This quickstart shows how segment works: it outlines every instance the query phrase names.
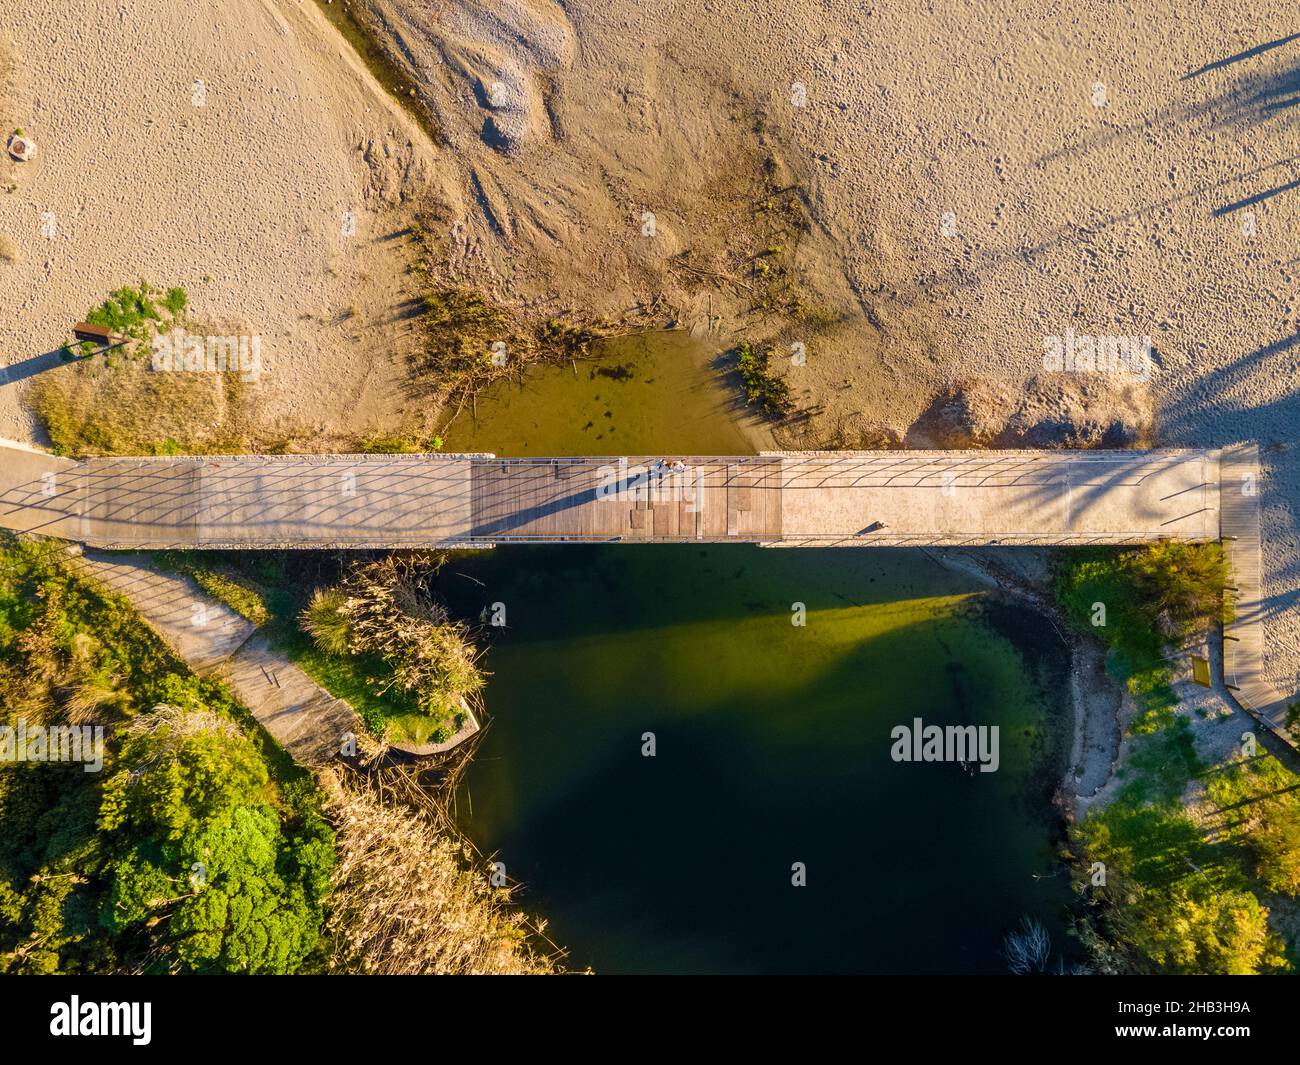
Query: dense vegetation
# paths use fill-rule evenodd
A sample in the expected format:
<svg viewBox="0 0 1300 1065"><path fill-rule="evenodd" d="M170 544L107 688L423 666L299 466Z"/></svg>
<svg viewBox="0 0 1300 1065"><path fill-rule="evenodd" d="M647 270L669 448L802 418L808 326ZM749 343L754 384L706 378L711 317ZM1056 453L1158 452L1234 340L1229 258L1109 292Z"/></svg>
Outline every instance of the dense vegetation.
<svg viewBox="0 0 1300 1065"><path fill-rule="evenodd" d="M269 741L223 685L191 675L124 601L81 579L58 544L4 539L0 549L0 723L104 725L106 737L103 771L88 772L78 763L0 761L0 973L551 972L557 966L532 945L533 926L511 906L509 889L491 884L477 858L436 820L394 801L382 802L361 778L327 778L328 796ZM233 585L246 595L256 590L254 582L236 573Z"/></svg>
<svg viewBox="0 0 1300 1065"><path fill-rule="evenodd" d="M337 586L316 590L301 616L301 624L313 637L320 651L332 656L377 657L387 664L390 674L379 691L394 690L415 701L417 714L390 717L385 723L393 738L443 741L454 735L463 720L462 700L483 688L484 678L476 663L477 653L465 625L450 619L445 609L428 594L427 581L440 561L428 555L390 556L351 569Z"/></svg>
<svg viewBox="0 0 1300 1065"><path fill-rule="evenodd" d="M1077 928L1097 970L1105 972L1252 973L1295 971L1296 956L1270 921L1270 912L1294 914L1300 877L1300 779L1265 752L1237 751L1223 763L1208 766L1198 757L1189 716L1177 713L1168 652L1223 613L1227 570L1221 546L1165 543L1134 551L1075 551L1064 556L1057 572L1057 597L1074 625L1101 638L1108 647L1108 667L1138 702L1127 740L1129 751L1115 798L1071 828L1071 843L1087 914Z"/></svg>
<svg viewBox="0 0 1300 1065"><path fill-rule="evenodd" d="M86 773L80 764L0 761L0 970L11 972L291 972L315 966L325 895L334 859L333 832L319 812L312 782L265 741L223 685L194 677L120 599L97 591L75 576L57 545L7 542L0 546L0 703L5 725L102 724L106 739L103 771Z"/></svg>
<svg viewBox="0 0 1300 1065"><path fill-rule="evenodd" d="M1196 626L1222 616L1225 607L1223 593L1227 580L1227 562L1220 544L1193 545L1168 541L1138 551L1120 552L1098 549L1071 552L1057 571L1057 597L1072 624L1100 638L1108 647L1107 670L1126 685L1145 711L1139 729L1155 723L1175 703L1170 684L1172 673L1167 657L1169 646L1190 634Z"/></svg>

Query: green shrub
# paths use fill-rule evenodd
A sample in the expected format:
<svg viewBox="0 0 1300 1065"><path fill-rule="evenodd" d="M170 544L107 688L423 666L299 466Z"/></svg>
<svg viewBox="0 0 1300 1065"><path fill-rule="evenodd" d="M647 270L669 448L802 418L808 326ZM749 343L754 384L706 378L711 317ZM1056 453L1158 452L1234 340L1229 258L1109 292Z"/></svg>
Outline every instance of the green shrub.
<svg viewBox="0 0 1300 1065"><path fill-rule="evenodd" d="M433 731L451 735L462 711L461 699L480 690L486 681L477 664L478 653L465 626L449 619L444 608L429 597L423 581L437 561L424 557L405 560L392 556L354 568L336 588L316 591L298 621L325 654L361 662L374 658L384 662L389 675L378 682L380 693L391 690L414 699L417 711L431 717ZM396 706L386 721L401 721L402 714Z"/></svg>
<svg viewBox="0 0 1300 1065"><path fill-rule="evenodd" d="M1221 617L1227 576L1226 559L1220 544L1196 545L1169 541L1134 550L1075 549L1062 552L1056 568L1056 597L1072 626L1099 637L1108 646L1107 667L1110 674L1128 685L1144 713L1135 726L1138 731L1149 731L1151 720L1171 708L1175 702L1170 684L1172 671L1164 657L1172 637L1186 634L1198 623Z"/></svg>
<svg viewBox="0 0 1300 1065"><path fill-rule="evenodd" d="M168 289L162 303L173 318L179 317L188 305L188 296L181 287L173 287Z"/></svg>
<svg viewBox="0 0 1300 1065"><path fill-rule="evenodd" d="M314 592L308 605L300 614L300 624L324 653L342 656L350 651L349 622L342 610L347 597L341 588L318 589Z"/></svg>
<svg viewBox="0 0 1300 1065"><path fill-rule="evenodd" d="M1228 575L1227 559L1221 543L1192 544L1175 540L1150 545L1130 556L1129 566L1148 616L1164 616L1170 620L1176 632L1185 634L1195 623L1222 616Z"/></svg>
<svg viewBox="0 0 1300 1065"><path fill-rule="evenodd" d="M152 299L158 292L147 282L142 282L138 288L125 286L115 291L99 306L89 311L86 316L86 322L106 327L116 333L130 337L137 341L146 341L152 336L153 324L162 320Z"/></svg>
<svg viewBox="0 0 1300 1065"><path fill-rule="evenodd" d="M56 723L79 720L105 726L105 771L87 774L80 765L0 762L0 973L291 972L313 965L333 855L333 833L319 815L310 777L270 743L222 683L194 676L121 599L80 578L58 544L0 539L0 720ZM202 883L192 878L202 862Z"/></svg>
<svg viewBox="0 0 1300 1065"><path fill-rule="evenodd" d="M770 364L770 352L752 346L746 341L732 351L745 388L747 403L771 417L783 417L789 414L793 406L787 383L772 371Z"/></svg>

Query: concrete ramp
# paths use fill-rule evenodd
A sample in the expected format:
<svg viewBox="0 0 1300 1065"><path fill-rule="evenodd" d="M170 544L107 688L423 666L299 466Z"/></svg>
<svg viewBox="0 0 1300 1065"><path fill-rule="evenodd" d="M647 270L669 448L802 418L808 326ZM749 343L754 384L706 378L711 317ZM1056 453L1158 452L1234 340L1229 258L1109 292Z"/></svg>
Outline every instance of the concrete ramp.
<svg viewBox="0 0 1300 1065"><path fill-rule="evenodd" d="M1223 664L1225 684L1239 705L1288 742L1287 712L1290 701L1269 682L1265 668L1265 628L1266 604L1262 589L1259 450L1256 444L1242 444L1223 449L1221 530L1233 582L1233 618L1224 624Z"/></svg>
<svg viewBox="0 0 1300 1065"><path fill-rule="evenodd" d="M252 623L201 591L190 578L158 570L145 556L87 550L77 564L83 573L110 591L125 597L167 645L197 673L223 679L269 735L300 764L318 768L339 756L347 736L363 733L362 721L350 704L330 694L256 632Z"/></svg>
<svg viewBox="0 0 1300 1065"><path fill-rule="evenodd" d="M1167 539L1210 541L1219 538L1218 452L1214 450L1157 450L1149 451L932 451L783 453L781 538L771 546L957 546L1131 544Z"/></svg>
<svg viewBox="0 0 1300 1065"><path fill-rule="evenodd" d="M205 594L187 577L158 570L145 555L86 551L80 561L80 569L109 590L126 598L172 649L197 672L209 671L235 653L254 632L253 624L228 607Z"/></svg>
<svg viewBox="0 0 1300 1065"><path fill-rule="evenodd" d="M78 462L58 457L17 442L0 439L0 527L15 531L39 533L74 540L80 539Z"/></svg>

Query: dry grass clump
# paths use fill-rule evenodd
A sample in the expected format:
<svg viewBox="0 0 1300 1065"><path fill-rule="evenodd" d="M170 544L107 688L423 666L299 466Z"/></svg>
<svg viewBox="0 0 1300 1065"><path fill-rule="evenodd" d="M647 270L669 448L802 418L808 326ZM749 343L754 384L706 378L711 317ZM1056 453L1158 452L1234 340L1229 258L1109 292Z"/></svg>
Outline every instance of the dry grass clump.
<svg viewBox="0 0 1300 1065"><path fill-rule="evenodd" d="M64 610L75 605L75 598L62 584L52 583L44 590L43 608L30 625L16 634L13 658L0 662L0 720L25 718L30 724L64 722L78 724L102 720L103 713L129 712L132 703L120 668L107 654L100 639L86 632L67 633ZM8 591L0 588L0 597Z"/></svg>
<svg viewBox="0 0 1300 1065"><path fill-rule="evenodd" d="M299 619L304 629L312 635L321 651L332 654L378 655L392 669L392 677L382 691L393 687L416 695L425 713L445 717L458 713L461 699L482 689L485 677L477 665L479 654L465 625L450 619L444 607L429 596L424 582L442 561L437 555L392 555L356 568L334 589L316 591Z"/></svg>
<svg viewBox="0 0 1300 1065"><path fill-rule="evenodd" d="M13 240L8 236L4 234L0 234L0 260L10 263L16 262L17 257L17 248Z"/></svg>
<svg viewBox="0 0 1300 1065"><path fill-rule="evenodd" d="M110 355L106 360L96 357L57 369L39 378L32 390L32 402L49 434L54 452L63 455L146 455L238 453L248 450L248 387L233 374L153 373L147 356Z"/></svg>
<svg viewBox="0 0 1300 1065"><path fill-rule="evenodd" d="M330 774L322 780L327 796L327 812L336 826L337 857L325 933L334 969L376 975L543 975L560 971L555 959L535 949L529 934L542 929L512 907L510 889L492 887L486 873L472 870L473 853L443 831L430 815L405 807L385 804L366 786Z"/></svg>
<svg viewBox="0 0 1300 1065"><path fill-rule="evenodd" d="M412 380L417 393L430 393L442 402L457 401L457 410L478 390L496 380L518 373L522 366L535 362L553 362L588 357L593 343L612 329L608 322L576 322L568 318L529 319L486 298L481 292L463 286L449 285L433 288L423 299L425 342L411 360Z"/></svg>
<svg viewBox="0 0 1300 1065"><path fill-rule="evenodd" d="M198 330L187 316L188 296L179 286L163 290L143 281L137 286L125 286L111 293L102 304L86 312L86 321L108 328L124 342L106 351L89 342L65 346L64 353L70 364L44 374L33 387L30 400L49 434L54 452L63 455L162 455L239 453L258 449L254 431L253 390L241 374L226 372L159 372L152 365L153 339L182 327L193 336ZM211 327L223 336L236 331L232 327Z"/></svg>
<svg viewBox="0 0 1300 1065"><path fill-rule="evenodd" d="M121 728L121 734L128 736L151 736L156 742L151 754L156 758L170 756L183 746L185 739L198 735L210 735L235 742L243 738L243 733L233 720L206 708L183 708L170 704L156 704L150 714L132 719Z"/></svg>
<svg viewBox="0 0 1300 1065"><path fill-rule="evenodd" d="M768 418L784 418L792 412L794 406L787 383L771 366L771 350L743 342L727 354L733 354L746 391L746 400L749 405L757 408Z"/></svg>

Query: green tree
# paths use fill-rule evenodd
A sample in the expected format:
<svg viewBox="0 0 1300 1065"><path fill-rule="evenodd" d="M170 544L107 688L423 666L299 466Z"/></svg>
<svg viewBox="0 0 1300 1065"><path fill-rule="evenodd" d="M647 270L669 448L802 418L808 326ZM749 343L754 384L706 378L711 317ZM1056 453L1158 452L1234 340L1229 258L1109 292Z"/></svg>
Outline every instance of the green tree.
<svg viewBox="0 0 1300 1065"><path fill-rule="evenodd" d="M1157 612L1167 615L1180 631L1200 620L1220 616L1228 572L1226 558L1221 543L1193 544L1175 541L1164 541L1149 546L1131 556L1130 565L1144 599Z"/></svg>
<svg viewBox="0 0 1300 1065"><path fill-rule="evenodd" d="M195 972L285 973L294 972L315 947L322 918L320 900L332 860L332 849L324 838L306 841L308 857L295 855L299 841L286 838L274 811L266 807L237 807L204 830L156 850L147 843L140 844L117 863L108 918L118 930L166 916L165 938L174 948L175 968Z"/></svg>
<svg viewBox="0 0 1300 1065"><path fill-rule="evenodd" d="M1257 871L1260 878L1270 890L1293 896L1300 893L1300 804L1292 801L1269 803L1265 809L1262 823L1250 836L1257 858Z"/></svg>
<svg viewBox="0 0 1300 1065"><path fill-rule="evenodd" d="M123 766L105 786L100 827L110 831L129 823L139 834L175 841L205 827L238 806L267 797L268 772L258 752L231 721L208 711L185 711L173 706L160 706L147 718L128 727L119 758Z"/></svg>
<svg viewBox="0 0 1300 1065"><path fill-rule="evenodd" d="M1153 961L1160 971L1181 974L1246 975L1259 973L1269 946L1268 911L1251 892L1216 887L1206 881L1188 879L1159 894L1150 891L1140 906L1134 946Z"/></svg>
<svg viewBox="0 0 1300 1065"><path fill-rule="evenodd" d="M323 915L321 906L333 860L332 833L318 816L304 815L292 836L286 833L269 798L266 770L251 743L228 720L207 711L160 707L154 720L133 728L123 746L123 768L105 788L100 827L124 835L127 845L113 865L111 886L102 921L120 935L138 927L157 928L170 969L198 972L286 973L295 971L315 947Z"/></svg>
<svg viewBox="0 0 1300 1065"><path fill-rule="evenodd" d="M18 715L40 721L60 721L90 703L93 687L112 697L94 696L96 718L110 722L104 774L86 774L79 766L0 762L0 973L85 973L129 971L292 972L309 957L323 918L321 907L334 861L334 833L315 811L318 798L311 779L272 753L268 758L237 720L242 711L221 683L192 676L124 602L77 578L57 545L0 538L0 724Z"/></svg>

